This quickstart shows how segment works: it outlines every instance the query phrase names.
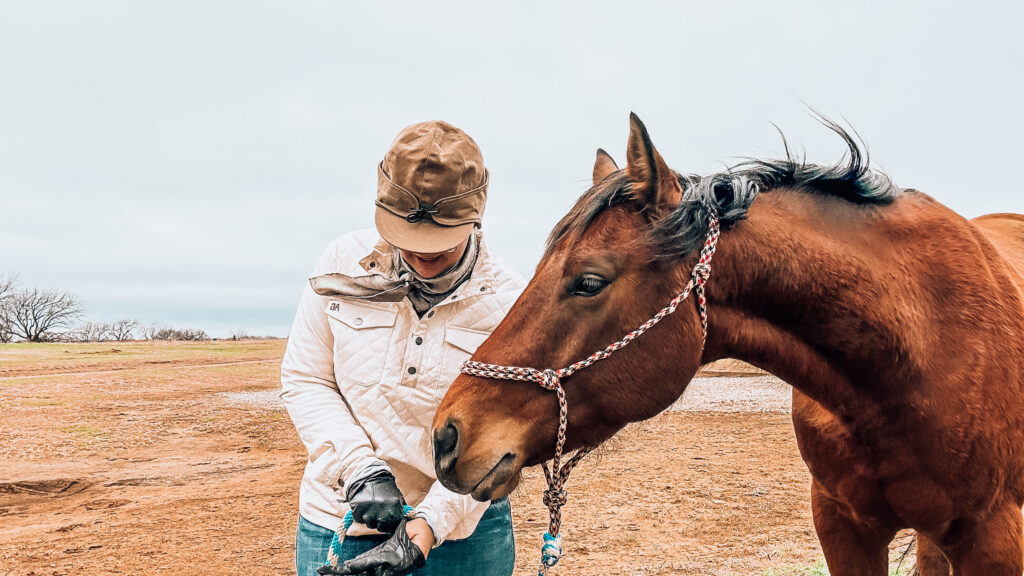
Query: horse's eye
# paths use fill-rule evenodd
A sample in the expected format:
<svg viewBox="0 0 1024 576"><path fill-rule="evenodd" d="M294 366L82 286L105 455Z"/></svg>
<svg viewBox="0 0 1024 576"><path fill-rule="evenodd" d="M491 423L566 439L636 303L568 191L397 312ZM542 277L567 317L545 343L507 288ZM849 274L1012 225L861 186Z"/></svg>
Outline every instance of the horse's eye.
<svg viewBox="0 0 1024 576"><path fill-rule="evenodd" d="M570 287L569 294L574 295L588 297L594 296L600 293L606 287L611 283L608 280L592 274L587 274L578 278L574 284Z"/></svg>

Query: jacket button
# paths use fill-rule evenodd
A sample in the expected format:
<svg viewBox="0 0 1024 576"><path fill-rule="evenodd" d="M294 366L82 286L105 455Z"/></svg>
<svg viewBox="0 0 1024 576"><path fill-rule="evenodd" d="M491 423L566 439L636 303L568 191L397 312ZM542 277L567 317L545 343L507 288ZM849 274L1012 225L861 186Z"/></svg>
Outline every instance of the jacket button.
<svg viewBox="0 0 1024 576"><path fill-rule="evenodd" d="M423 341L423 338L421 337L416 337L415 342L416 345L421 345Z"/></svg>
<svg viewBox="0 0 1024 576"><path fill-rule="evenodd" d="M428 318L432 318L434 316L434 312L432 309L427 315Z"/></svg>
<svg viewBox="0 0 1024 576"><path fill-rule="evenodd" d="M363 321L364 320L360 317L358 317L354 319L353 323L357 326L358 326L362 325Z"/></svg>
<svg viewBox="0 0 1024 576"><path fill-rule="evenodd" d="M412 375L416 374L416 370L417 371L415 367L410 367L408 368L408 372L411 376Z"/></svg>
<svg viewBox="0 0 1024 576"><path fill-rule="evenodd" d="M369 265L370 268L374 268L376 267L376 263L374 262L370 262Z"/></svg>
<svg viewBox="0 0 1024 576"><path fill-rule="evenodd" d="M480 289L481 292L486 292L488 289L488 287L486 286L482 286Z"/></svg>

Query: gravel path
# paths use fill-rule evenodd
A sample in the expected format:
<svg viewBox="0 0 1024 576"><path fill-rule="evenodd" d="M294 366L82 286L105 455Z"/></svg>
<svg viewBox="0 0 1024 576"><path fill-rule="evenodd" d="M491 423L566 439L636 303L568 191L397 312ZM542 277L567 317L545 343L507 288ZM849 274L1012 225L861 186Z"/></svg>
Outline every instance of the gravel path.
<svg viewBox="0 0 1024 576"><path fill-rule="evenodd" d="M682 398L668 409L673 412L768 412L787 413L791 411L791 388L774 376L765 375L741 377L700 377L693 380ZM223 393L216 394L230 405L267 410L283 409L277 390Z"/></svg>
<svg viewBox="0 0 1024 576"><path fill-rule="evenodd" d="M283 410L284 408L282 401L279 396L279 390L274 389L272 390L245 392L233 392L217 393L216 396L224 399L229 405L246 408L252 408L268 410Z"/></svg>
<svg viewBox="0 0 1024 576"><path fill-rule="evenodd" d="M682 398L668 409L673 412L688 411L711 412L770 412L789 413L791 409L791 387L774 376L768 375L755 375L757 376L696 378L692 380Z"/></svg>

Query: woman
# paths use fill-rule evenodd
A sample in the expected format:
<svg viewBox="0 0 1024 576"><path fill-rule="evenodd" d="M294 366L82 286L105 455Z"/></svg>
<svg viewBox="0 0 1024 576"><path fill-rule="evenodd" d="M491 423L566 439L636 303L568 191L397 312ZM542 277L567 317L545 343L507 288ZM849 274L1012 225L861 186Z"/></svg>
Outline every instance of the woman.
<svg viewBox="0 0 1024 576"><path fill-rule="evenodd" d="M296 542L297 575L310 576L327 562L328 547L350 510L354 522L341 536L338 567L325 573L389 575L510 575L515 555L508 499L485 503L448 491L435 479L429 429L437 406L462 365L502 319L525 284L511 266L487 253L480 229L489 178L477 144L461 130L441 121L409 126L400 133L378 167L375 228L343 235L326 248L302 297L282 365L282 397L309 455L300 490L300 516ZM413 513L404 514L405 504L413 506Z"/></svg>

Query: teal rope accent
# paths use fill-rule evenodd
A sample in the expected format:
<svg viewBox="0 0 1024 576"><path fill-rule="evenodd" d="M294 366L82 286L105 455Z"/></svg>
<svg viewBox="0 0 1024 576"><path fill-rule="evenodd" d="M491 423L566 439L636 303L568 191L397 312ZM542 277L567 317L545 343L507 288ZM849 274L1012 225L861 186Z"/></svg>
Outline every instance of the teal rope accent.
<svg viewBox="0 0 1024 576"><path fill-rule="evenodd" d="M537 576L545 576L550 568L557 564L562 555L562 550L561 546L562 542L561 535L553 536L546 531L543 536L542 555L541 566Z"/></svg>
<svg viewBox="0 0 1024 576"><path fill-rule="evenodd" d="M343 519L343 523L342 528L335 532L329 547L328 554L328 563L333 566L338 567L341 550L341 544L345 536L345 534L355 521L350 509ZM403 505L403 514L407 516L414 512L414 508L408 505Z"/></svg>

